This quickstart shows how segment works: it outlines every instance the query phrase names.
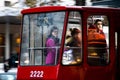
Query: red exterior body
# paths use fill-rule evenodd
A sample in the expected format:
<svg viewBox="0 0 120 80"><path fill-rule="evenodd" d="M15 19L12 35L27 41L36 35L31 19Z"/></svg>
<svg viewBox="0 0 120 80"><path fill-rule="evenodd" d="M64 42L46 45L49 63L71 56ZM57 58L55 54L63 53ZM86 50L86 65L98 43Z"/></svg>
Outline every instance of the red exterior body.
<svg viewBox="0 0 120 80"><path fill-rule="evenodd" d="M72 80L113 80L115 79L111 79L114 77L113 72L115 70L109 67L103 66L105 67L83 67L82 65L80 66L62 66L58 65L56 66L30 66L18 67L19 69L18 71L17 80L69 80L67 79ZM41 71L45 72L42 74L44 74L42 78L38 77L30 77L31 70L32 71Z"/></svg>
<svg viewBox="0 0 120 80"><path fill-rule="evenodd" d="M22 79L26 80L30 80L30 79L34 80L38 79L43 80L43 78L37 77L39 78L30 77L30 72L33 71L43 71L44 73L43 72L44 76L43 76L45 80L47 79L50 80L56 80L57 79L58 71L58 67L60 66L51 66L51 68L48 67L50 66L39 66L41 67L37 66L25 66L27 67L23 67L19 69L20 72L18 73L23 75L18 75L18 80L24 80Z"/></svg>
<svg viewBox="0 0 120 80"><path fill-rule="evenodd" d="M59 64L55 66L21 66L19 65L18 67L17 80L37 80L35 79L42 80L115 80L116 66L115 67L116 63L115 45L114 41L115 43L114 37L113 37L116 30L117 28L118 30L118 25L119 25L120 28L120 24L119 23L115 28L115 21L117 24L116 16L118 16L120 19L120 15L119 15L115 15L118 14L117 11L120 14L120 9L97 8L91 7L72 7L54 6L45 6L47 7L42 7L34 8L26 10L24 10L23 9L22 14L36 13L43 12L63 11L75 10L80 11L84 14L82 16L83 18L83 28L84 26L83 33L84 33L83 36L84 39L83 44L83 54L84 52L83 58L83 62L79 65L75 66L64 66L62 65L60 60L59 59ZM87 23L87 17L94 14L107 15L109 17L110 21L110 37L109 39L111 40L110 45L110 63L108 65L102 66L91 66L87 64L87 31L86 25ZM43 71L43 77L39 78L34 78L30 77L31 70L32 71ZM62 40L62 44L64 45L64 43ZM61 52L60 54L62 55L62 51L59 52ZM67 23L63 24L66 25L66 24Z"/></svg>

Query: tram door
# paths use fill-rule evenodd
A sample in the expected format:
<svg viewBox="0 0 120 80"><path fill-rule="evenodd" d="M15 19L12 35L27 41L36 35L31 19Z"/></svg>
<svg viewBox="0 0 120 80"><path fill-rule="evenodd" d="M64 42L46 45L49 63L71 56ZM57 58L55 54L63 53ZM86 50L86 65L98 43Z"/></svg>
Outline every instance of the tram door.
<svg viewBox="0 0 120 80"><path fill-rule="evenodd" d="M120 55L120 31L119 31L115 33L115 37L116 45L116 61L117 59L116 64L116 72L117 70L116 75L117 80L120 80L120 57L119 59Z"/></svg>

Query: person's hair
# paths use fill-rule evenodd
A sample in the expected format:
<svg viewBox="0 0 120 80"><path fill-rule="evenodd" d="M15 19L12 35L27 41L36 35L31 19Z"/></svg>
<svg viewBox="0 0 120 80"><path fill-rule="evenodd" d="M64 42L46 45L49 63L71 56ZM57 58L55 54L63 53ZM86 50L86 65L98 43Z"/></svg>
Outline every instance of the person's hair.
<svg viewBox="0 0 120 80"><path fill-rule="evenodd" d="M76 34L80 33L80 30L76 28L72 28L74 29L70 29L72 37L73 36Z"/></svg>
<svg viewBox="0 0 120 80"><path fill-rule="evenodd" d="M102 20L98 19L97 19L94 24L97 24L100 20L100 22L104 22Z"/></svg>
<svg viewBox="0 0 120 80"><path fill-rule="evenodd" d="M50 35L52 35L52 33L54 30L58 30L59 29L55 26L54 26L51 28Z"/></svg>

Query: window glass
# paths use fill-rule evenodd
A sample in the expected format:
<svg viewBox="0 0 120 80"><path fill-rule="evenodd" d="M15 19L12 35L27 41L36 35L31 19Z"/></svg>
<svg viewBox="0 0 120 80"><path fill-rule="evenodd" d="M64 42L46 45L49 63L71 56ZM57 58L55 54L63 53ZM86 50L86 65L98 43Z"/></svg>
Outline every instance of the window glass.
<svg viewBox="0 0 120 80"><path fill-rule="evenodd" d="M73 65L78 64L82 62L82 36L81 21L81 17L80 12L75 11L71 11L70 13L69 11L69 17L67 27L65 39L64 52L63 50L64 54L63 52L62 64L65 65Z"/></svg>
<svg viewBox="0 0 120 80"><path fill-rule="evenodd" d="M88 40L88 61L89 65L104 65L108 64L109 60L109 22L107 18L107 16L101 15L92 15L94 16L89 16L88 19L88 24L87 28L88 34L87 32Z"/></svg>
<svg viewBox="0 0 120 80"><path fill-rule="evenodd" d="M23 25L22 38L21 55L21 60L20 64L23 65L56 65L57 63L59 52L59 50L61 42L63 28L64 22L65 12L54 12L50 13L46 13L34 14L29 14L24 16L23 21Z"/></svg>
<svg viewBox="0 0 120 80"><path fill-rule="evenodd" d="M29 20L29 16L27 14L25 17L24 15L23 21L24 19L23 24L22 36L22 40L21 53L22 53L21 56L20 61L21 59L20 64L23 65L28 65L30 61L29 59L30 55L29 57L29 52L27 48L29 48L29 37L30 33L29 35L30 31L29 32L30 27L29 24L30 24Z"/></svg>

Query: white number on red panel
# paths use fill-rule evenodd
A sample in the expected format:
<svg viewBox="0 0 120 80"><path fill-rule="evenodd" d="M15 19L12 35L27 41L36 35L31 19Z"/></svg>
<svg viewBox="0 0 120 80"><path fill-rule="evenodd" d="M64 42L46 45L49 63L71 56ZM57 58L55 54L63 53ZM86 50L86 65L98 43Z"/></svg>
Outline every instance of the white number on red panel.
<svg viewBox="0 0 120 80"><path fill-rule="evenodd" d="M30 71L30 77L43 77L44 72L42 71Z"/></svg>

